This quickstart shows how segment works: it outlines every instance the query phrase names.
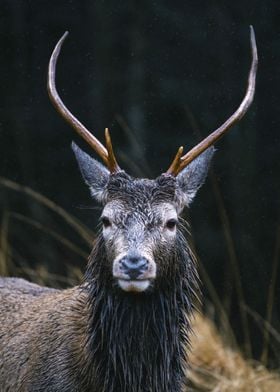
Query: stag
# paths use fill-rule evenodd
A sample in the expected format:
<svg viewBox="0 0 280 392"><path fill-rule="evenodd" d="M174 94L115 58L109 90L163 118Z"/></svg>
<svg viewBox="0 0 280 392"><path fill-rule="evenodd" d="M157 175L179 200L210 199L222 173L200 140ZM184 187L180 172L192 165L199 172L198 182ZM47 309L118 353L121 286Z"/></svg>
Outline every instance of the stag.
<svg viewBox="0 0 280 392"><path fill-rule="evenodd" d="M48 90L51 100L58 111L89 144L104 162L105 166L93 159L73 143L73 148L83 177L90 190L92 197L104 206L101 217L103 226L93 247L82 285L64 290L58 290L39 286L19 278L0 278L0 391L101 392L182 392L186 384L185 374L191 326L190 319L198 289L198 279L196 263L184 234L184 225L179 217L185 207L189 206L205 179L214 149L213 144L227 132L246 112L253 99L257 66L257 51L253 29L251 28L252 61L246 93L239 107L226 122L183 156L183 147L180 147L169 169L154 180L133 178L119 167L114 154L108 128L105 133L105 146L82 125L65 106L57 92L55 82L56 62L67 33L58 42L50 59L48 75Z"/></svg>

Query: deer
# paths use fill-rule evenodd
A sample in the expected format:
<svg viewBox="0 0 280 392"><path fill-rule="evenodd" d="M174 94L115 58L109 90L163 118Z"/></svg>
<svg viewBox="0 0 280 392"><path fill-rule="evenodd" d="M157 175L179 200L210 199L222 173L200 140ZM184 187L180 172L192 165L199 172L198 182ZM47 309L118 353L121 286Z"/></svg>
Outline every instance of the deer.
<svg viewBox="0 0 280 392"><path fill-rule="evenodd" d="M40 286L20 278L0 278L0 391L24 392L183 392L187 384L188 353L190 348L191 319L199 293L199 280L196 261L185 233L186 225L181 216L184 209L189 207L206 178L209 166L214 153L214 144L236 123L244 116L253 100L255 89L258 58L254 31L251 25L250 36L252 57L246 92L240 106L223 124L183 156L183 147L179 148L168 170L154 179L134 178L119 167L113 149L109 130L105 129L105 146L66 108L58 93L55 80L57 60L68 32L59 40L51 56L48 71L48 91L51 101L60 114L92 148L102 160L103 164L93 158L76 145L72 145L80 170L94 200L102 205L101 222L99 233L91 251L82 283L75 287L61 290Z"/></svg>

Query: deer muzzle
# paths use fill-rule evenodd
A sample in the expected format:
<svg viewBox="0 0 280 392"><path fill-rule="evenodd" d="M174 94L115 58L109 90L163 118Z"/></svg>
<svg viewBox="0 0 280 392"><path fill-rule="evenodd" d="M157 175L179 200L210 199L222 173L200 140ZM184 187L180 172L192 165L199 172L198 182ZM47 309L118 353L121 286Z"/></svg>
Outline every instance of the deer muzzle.
<svg viewBox="0 0 280 392"><path fill-rule="evenodd" d="M115 279L117 279L119 287L125 291L138 292L145 291L150 285L156 276L156 266L154 261L142 255L138 254L127 254L115 260L113 266L113 275Z"/></svg>

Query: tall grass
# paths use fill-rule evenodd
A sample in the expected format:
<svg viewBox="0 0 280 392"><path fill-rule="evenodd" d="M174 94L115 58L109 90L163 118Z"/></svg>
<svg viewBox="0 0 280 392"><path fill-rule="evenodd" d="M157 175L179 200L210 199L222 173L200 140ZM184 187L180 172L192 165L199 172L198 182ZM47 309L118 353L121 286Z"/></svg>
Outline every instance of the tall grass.
<svg viewBox="0 0 280 392"><path fill-rule="evenodd" d="M276 392L280 391L280 378L278 373L269 371L260 363L244 359L240 352L229 347L225 343L225 337L223 334L227 331L218 331L213 322L199 314L196 314L193 324L194 333L191 340L192 348L190 356L190 368L188 372L189 388L187 391L208 392Z"/></svg>
<svg viewBox="0 0 280 392"><path fill-rule="evenodd" d="M266 323L264 327L263 342L263 349L261 359L262 363L267 364L268 358L268 352L270 337L269 329L265 326L271 324L273 307L275 291L276 287L276 281L278 270L280 255L280 225L278 225L275 242L275 247L273 261L271 274L271 278L268 291L267 304Z"/></svg>

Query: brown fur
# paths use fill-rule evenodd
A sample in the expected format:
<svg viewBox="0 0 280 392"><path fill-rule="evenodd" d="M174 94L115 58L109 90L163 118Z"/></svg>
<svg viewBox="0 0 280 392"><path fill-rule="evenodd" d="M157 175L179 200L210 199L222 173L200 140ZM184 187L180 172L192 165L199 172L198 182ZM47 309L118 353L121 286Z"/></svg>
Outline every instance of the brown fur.
<svg viewBox="0 0 280 392"><path fill-rule="evenodd" d="M65 380L61 384L61 391L70 391L66 386L75 385L75 380L79 380L79 369L86 367L83 346L85 342L85 334L87 322L87 317L85 295L81 292L81 288L77 287L62 291L42 287L25 281L21 279L0 279L0 290L1 294L0 307L0 351L1 355L0 366L0 392L9 391L13 392L20 391L53 391L50 379L44 389L36 387L36 379L42 379L44 372L50 373L52 364L57 368L56 377ZM76 366L76 361L80 362L81 367ZM76 358L71 354L76 352ZM78 387L70 390L79 390ZM53 380L54 386L57 381Z"/></svg>

